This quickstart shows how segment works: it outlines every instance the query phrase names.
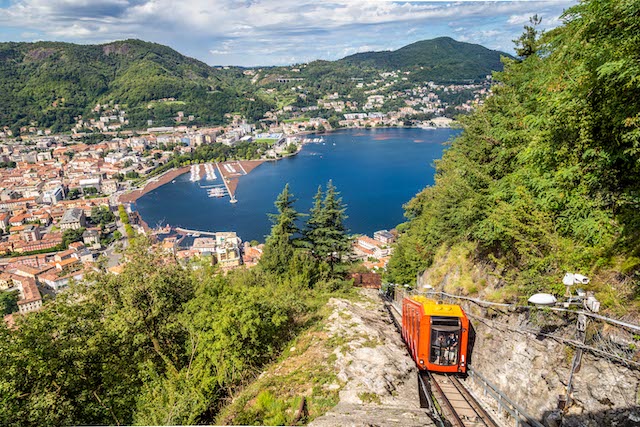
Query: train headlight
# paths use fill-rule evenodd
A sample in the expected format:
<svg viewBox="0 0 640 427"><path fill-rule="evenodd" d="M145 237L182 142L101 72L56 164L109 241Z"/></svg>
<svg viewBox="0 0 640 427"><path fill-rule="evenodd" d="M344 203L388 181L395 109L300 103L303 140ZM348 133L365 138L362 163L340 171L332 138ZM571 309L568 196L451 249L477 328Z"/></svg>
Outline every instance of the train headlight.
<svg viewBox="0 0 640 427"><path fill-rule="evenodd" d="M421 358L419 361L420 365L424 365L424 362Z"/></svg>

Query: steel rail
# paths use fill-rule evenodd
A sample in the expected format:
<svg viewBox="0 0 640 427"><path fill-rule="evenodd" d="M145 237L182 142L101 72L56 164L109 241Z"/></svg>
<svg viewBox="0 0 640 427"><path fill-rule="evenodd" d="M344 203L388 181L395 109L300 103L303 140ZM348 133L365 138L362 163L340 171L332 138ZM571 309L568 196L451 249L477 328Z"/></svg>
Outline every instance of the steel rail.
<svg viewBox="0 0 640 427"><path fill-rule="evenodd" d="M451 402L442 389L438 381L434 379L432 374L428 372L421 372L420 375L422 376L426 376L430 384L434 385L436 392L441 398L436 397L436 399L440 404L442 411L443 409L443 416L452 423L452 425L459 427L465 427L465 425L458 413Z"/></svg>
<svg viewBox="0 0 640 427"><path fill-rule="evenodd" d="M477 400L461 382L458 378L452 375L449 375L448 378L454 386L458 391L465 399L487 427L500 427L494 420L488 412L482 407Z"/></svg>

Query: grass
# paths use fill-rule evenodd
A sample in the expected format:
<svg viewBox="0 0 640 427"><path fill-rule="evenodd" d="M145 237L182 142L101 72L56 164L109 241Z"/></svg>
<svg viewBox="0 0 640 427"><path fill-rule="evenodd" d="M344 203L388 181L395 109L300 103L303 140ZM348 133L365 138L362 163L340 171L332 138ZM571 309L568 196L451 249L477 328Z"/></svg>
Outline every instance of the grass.
<svg viewBox="0 0 640 427"><path fill-rule="evenodd" d="M371 403L379 405L381 404L381 401L380 396L375 393L371 392L360 392L362 393L358 393L358 396L361 401L365 404Z"/></svg>
<svg viewBox="0 0 640 427"><path fill-rule="evenodd" d="M295 417L303 396L307 399L305 415L298 420L296 424L305 424L325 413L339 402L338 392L341 387L333 366L338 357L327 348L327 335L322 324L330 315L330 309L326 306L319 310L317 318L308 325L307 329L287 345L278 360L271 364L260 377L239 393L235 399L220 412L216 420L216 424L231 424L294 425Z"/></svg>
<svg viewBox="0 0 640 427"><path fill-rule="evenodd" d="M429 269L429 283L434 286L446 280L445 292L468 295L476 294L486 286L486 280L482 281L474 278L472 273L473 269L472 257L475 247L472 243L466 242L451 247L441 246L434 257L436 261Z"/></svg>
<svg viewBox="0 0 640 427"><path fill-rule="evenodd" d="M153 108L156 104L175 105L186 105L186 102L184 101L175 100L173 101L152 101L147 105L151 108Z"/></svg>

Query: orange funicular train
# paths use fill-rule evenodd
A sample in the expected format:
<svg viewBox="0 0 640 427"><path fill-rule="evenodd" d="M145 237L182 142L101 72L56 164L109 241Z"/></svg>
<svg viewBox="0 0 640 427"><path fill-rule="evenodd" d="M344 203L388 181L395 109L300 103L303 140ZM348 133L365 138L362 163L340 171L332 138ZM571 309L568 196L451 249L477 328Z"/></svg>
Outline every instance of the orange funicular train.
<svg viewBox="0 0 640 427"><path fill-rule="evenodd" d="M402 328L402 335L409 348L411 355L420 369L437 372L458 373L466 373L468 359L467 355L469 335L469 321L463 309L458 305L442 304L422 296L413 296L403 299Z"/></svg>

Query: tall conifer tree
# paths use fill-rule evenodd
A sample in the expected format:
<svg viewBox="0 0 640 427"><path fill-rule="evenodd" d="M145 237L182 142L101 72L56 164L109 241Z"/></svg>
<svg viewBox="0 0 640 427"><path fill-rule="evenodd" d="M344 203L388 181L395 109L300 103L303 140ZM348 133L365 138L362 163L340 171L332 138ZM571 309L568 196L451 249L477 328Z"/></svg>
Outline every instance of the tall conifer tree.
<svg viewBox="0 0 640 427"><path fill-rule="evenodd" d="M288 183L279 196L274 204L278 210L278 214L271 214L270 218L273 223L271 233L267 238L262 256L260 260L260 264L264 270L281 274L285 273L288 270L290 261L293 258L296 241L296 236L299 232L296 222L300 215L293 206L296 200L291 192L290 192Z"/></svg>
<svg viewBox="0 0 640 427"><path fill-rule="evenodd" d="M332 269L335 263L341 259L342 255L350 251L351 241L347 234L347 230L344 224L346 207L344 206L334 185L329 180L324 198L321 186L314 198L314 205L311 210L310 215L305 232L305 237L314 257L319 260L325 261L329 263Z"/></svg>

